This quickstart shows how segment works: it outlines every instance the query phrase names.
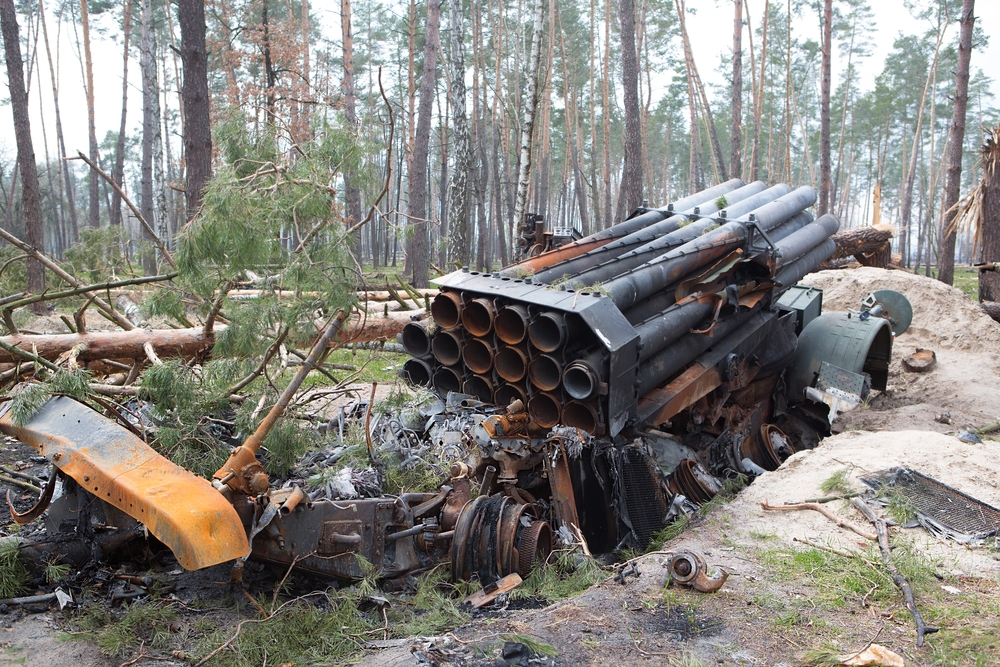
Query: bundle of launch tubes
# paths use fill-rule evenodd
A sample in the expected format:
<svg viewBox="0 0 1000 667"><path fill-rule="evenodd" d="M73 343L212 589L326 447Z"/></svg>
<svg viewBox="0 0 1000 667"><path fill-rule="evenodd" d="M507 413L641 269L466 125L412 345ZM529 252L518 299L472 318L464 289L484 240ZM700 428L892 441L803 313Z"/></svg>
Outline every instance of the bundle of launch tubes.
<svg viewBox="0 0 1000 667"><path fill-rule="evenodd" d="M523 400L533 424L546 429L562 423L595 434L615 435L625 428L663 417L664 387L718 344L759 329L782 293L832 255L839 222L832 214L815 219L808 210L817 199L814 188L731 180L655 209L642 209L621 223L490 275L462 269L435 280L441 291L431 304L432 324L410 323L400 337L411 358L404 365L402 375L415 385L432 387L437 393L462 392L499 407Z"/></svg>

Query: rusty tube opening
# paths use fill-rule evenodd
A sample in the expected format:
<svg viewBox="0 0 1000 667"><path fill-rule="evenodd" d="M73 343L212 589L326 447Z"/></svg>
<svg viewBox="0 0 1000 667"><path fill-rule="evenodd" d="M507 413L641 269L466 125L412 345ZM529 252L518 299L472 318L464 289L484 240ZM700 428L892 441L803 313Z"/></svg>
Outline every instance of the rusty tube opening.
<svg viewBox="0 0 1000 667"><path fill-rule="evenodd" d="M494 305L492 300L487 298L477 298L468 302L462 311L461 316L462 323L468 332L475 336L484 336L490 333L493 327L494 317Z"/></svg>
<svg viewBox="0 0 1000 667"><path fill-rule="evenodd" d="M564 316L557 312L546 312L538 316L529 326L529 337L531 342L535 347L544 352L551 352L560 348L566 342L566 325Z"/></svg>
<svg viewBox="0 0 1000 667"><path fill-rule="evenodd" d="M528 376L533 385L544 391L551 391L558 388L561 378L561 364L552 356L543 354L536 357L530 361L528 368Z"/></svg>
<svg viewBox="0 0 1000 667"><path fill-rule="evenodd" d="M401 341L403 346L407 353L414 357L423 359L431 357L431 339L424 324L419 322L410 322L404 326L401 335Z"/></svg>
<svg viewBox="0 0 1000 667"><path fill-rule="evenodd" d="M595 434L598 428L598 415L595 407L591 404L580 401L571 401L563 408L562 420L565 425L580 429L588 433Z"/></svg>
<svg viewBox="0 0 1000 667"><path fill-rule="evenodd" d="M457 364L461 358L461 339L459 335L454 332L448 331L439 331L434 337L432 342L433 356L441 363L449 366Z"/></svg>
<svg viewBox="0 0 1000 667"><path fill-rule="evenodd" d="M440 394L445 395L449 392L462 392L462 381L460 375L453 369L446 367L442 367L433 375L433 388Z"/></svg>
<svg viewBox="0 0 1000 667"><path fill-rule="evenodd" d="M495 390L495 404L501 406L508 406L516 400L521 401L522 404L527 402L527 396L525 391L519 386L512 384L502 384Z"/></svg>
<svg viewBox="0 0 1000 667"><path fill-rule="evenodd" d="M494 394L492 383L488 378L478 375L470 377L464 384L463 391L467 394L474 396L484 403L492 403Z"/></svg>
<svg viewBox="0 0 1000 667"><path fill-rule="evenodd" d="M459 324L462 309L461 296L455 292L440 292L433 300L431 306L431 314L438 325L445 329L449 329L453 328Z"/></svg>
<svg viewBox="0 0 1000 667"><path fill-rule="evenodd" d="M575 399L584 400L596 394L600 381L598 374L591 366L580 361L576 361L568 366L564 372L563 383L567 393Z"/></svg>
<svg viewBox="0 0 1000 667"><path fill-rule="evenodd" d="M534 395L528 402L528 410L531 417L538 425L544 428L550 428L558 424L560 420L560 399L553 394L547 392L543 392Z"/></svg>
<svg viewBox="0 0 1000 667"><path fill-rule="evenodd" d="M403 364L402 371L403 377L410 383L416 386L430 386L431 384L433 371L430 365L424 361L419 359L409 359Z"/></svg>
<svg viewBox="0 0 1000 667"><path fill-rule="evenodd" d="M505 380L509 382L517 382L523 379L527 373L528 359L525 352L515 347L505 346L498 351L494 359L494 362L497 373Z"/></svg>
<svg viewBox="0 0 1000 667"><path fill-rule="evenodd" d="M492 368L493 362L493 351L490 345L486 342L480 339L472 339L465 343L462 353L463 359L465 363L474 373L481 374L487 373Z"/></svg>
<svg viewBox="0 0 1000 667"><path fill-rule="evenodd" d="M528 334L529 315L526 307L519 305L509 305L499 310L494 321L495 330L498 337L504 342L512 345L523 342Z"/></svg>

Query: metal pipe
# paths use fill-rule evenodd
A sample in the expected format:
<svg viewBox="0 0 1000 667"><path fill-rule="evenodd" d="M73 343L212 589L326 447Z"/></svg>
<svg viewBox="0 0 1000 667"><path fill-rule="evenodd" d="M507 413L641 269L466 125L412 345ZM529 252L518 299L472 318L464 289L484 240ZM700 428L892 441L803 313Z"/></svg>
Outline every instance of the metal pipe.
<svg viewBox="0 0 1000 667"><path fill-rule="evenodd" d="M563 409L562 416L562 422L567 426L578 428L588 433L593 434L598 430L599 422L599 416L596 407L596 401L585 402L579 400L575 400L567 403Z"/></svg>
<svg viewBox="0 0 1000 667"><path fill-rule="evenodd" d="M556 394L549 392L540 392L533 395L528 402L528 412L532 419L540 426L544 428L550 428L556 425L560 422L562 400Z"/></svg>
<svg viewBox="0 0 1000 667"><path fill-rule="evenodd" d="M494 398L493 386L492 382L489 378L482 375L473 375L463 383L463 389L464 393L474 396L485 403L492 403Z"/></svg>
<svg viewBox="0 0 1000 667"><path fill-rule="evenodd" d="M599 351L576 360L567 366L563 373L563 387L570 396L576 399L588 399L598 391L601 383L600 361L603 354Z"/></svg>
<svg viewBox="0 0 1000 667"><path fill-rule="evenodd" d="M518 400L525 404L527 403L527 394L523 388L515 384L506 383L500 385L495 392L495 401L496 405L503 407L509 406L513 401Z"/></svg>
<svg viewBox="0 0 1000 667"><path fill-rule="evenodd" d="M494 325L497 336L505 343L515 345L524 341L528 333L529 315L527 308L519 304L512 304L499 309L494 321Z"/></svg>
<svg viewBox="0 0 1000 667"><path fill-rule="evenodd" d="M481 337L489 334L493 327L495 309L493 300L485 297L470 299L465 305L461 315L461 320L466 330L473 335Z"/></svg>
<svg viewBox="0 0 1000 667"><path fill-rule="evenodd" d="M836 244L832 239L828 238L799 258L782 269L777 275L775 280L781 287L776 289L776 295L782 293L800 280L806 275L816 270L819 265L830 258L836 250Z"/></svg>
<svg viewBox="0 0 1000 667"><path fill-rule="evenodd" d="M460 375L454 369L444 366L438 369L433 376L433 386L436 392L444 396L451 392L462 392L462 380Z"/></svg>
<svg viewBox="0 0 1000 667"><path fill-rule="evenodd" d="M462 338L459 332L451 331L446 331L442 330L437 332L432 340L432 348L434 357L441 363L450 366L457 364L461 360Z"/></svg>
<svg viewBox="0 0 1000 667"><path fill-rule="evenodd" d="M533 385L544 391L552 391L558 388L562 374L561 363L552 356L547 354L541 354L531 359L528 368L528 375L529 379Z"/></svg>
<svg viewBox="0 0 1000 667"><path fill-rule="evenodd" d="M437 324L444 329L451 329L457 326L461 320L462 302L460 294L456 292L447 291L443 291L433 298L431 305L431 314Z"/></svg>
<svg viewBox="0 0 1000 667"><path fill-rule="evenodd" d="M811 250L836 233L840 226L839 220L831 214L827 214L791 234L776 244L775 251L776 264L779 268L787 266L803 255Z"/></svg>
<svg viewBox="0 0 1000 667"><path fill-rule="evenodd" d="M507 345L501 347L496 354L494 358L494 365L497 372L500 377L509 382L519 382L525 377L529 361L527 351L521 348Z"/></svg>
<svg viewBox="0 0 1000 667"><path fill-rule="evenodd" d="M725 205L738 203L764 190L767 186L759 180L750 184L722 192L717 197L700 202L691 208L683 209L674 206L673 215L581 255L535 272L533 278L535 282L550 283L561 279L566 276L573 276L611 260L639 246L644 245L678 229L701 217L710 216L718 212L720 203ZM718 191L728 189L728 183L713 189Z"/></svg>
<svg viewBox="0 0 1000 667"><path fill-rule="evenodd" d="M492 465L488 465L485 470L478 494L480 496L484 496L488 494L496 478L498 470L496 466Z"/></svg>
<svg viewBox="0 0 1000 667"><path fill-rule="evenodd" d="M588 270L581 272L568 282L566 286L578 289L584 286L602 283L642 265L671 250L682 246L697 239L726 220L737 220L788 194L791 189L786 185L780 184L754 194L726 208L724 217L720 211L719 217L704 217L668 233L650 238L648 242L600 265Z"/></svg>
<svg viewBox="0 0 1000 667"><path fill-rule="evenodd" d="M710 317L717 307L720 299L717 295L693 295L672 306L661 313L634 327L640 337L641 345L639 360L640 364L653 356L676 339L689 332L692 328Z"/></svg>
<svg viewBox="0 0 1000 667"><path fill-rule="evenodd" d="M797 214L815 202L817 193L810 187L804 186L760 208L746 218L731 222L620 276L604 284L605 291L622 311L669 285L677 282L699 267L719 259L745 242L749 235L747 223L753 222L765 232Z"/></svg>
<svg viewBox="0 0 1000 667"><path fill-rule="evenodd" d="M573 242L506 268L500 274L506 277L514 277L545 268L563 260L570 259L641 229L672 215L673 211L690 209L705 202L712 201L732 190L745 185L740 179L731 179L724 183L675 201L663 208L647 212Z"/></svg>
<svg viewBox="0 0 1000 667"><path fill-rule="evenodd" d="M548 311L542 313L531 322L528 329L529 339L534 346L543 352L552 352L560 348L566 341L567 335L565 318L563 314L555 311Z"/></svg>
<svg viewBox="0 0 1000 667"><path fill-rule="evenodd" d="M484 374L489 372L493 365L493 347L486 341L479 338L472 338L465 343L462 349L462 357L467 367L473 372L477 374Z"/></svg>
<svg viewBox="0 0 1000 667"><path fill-rule="evenodd" d="M433 370L430 364L421 359L412 358L404 362L401 372L402 377L415 386L430 386L433 374Z"/></svg>
<svg viewBox="0 0 1000 667"><path fill-rule="evenodd" d="M771 241L775 243L814 221L814 217L812 213L808 211L803 211L790 219L769 231L768 235Z"/></svg>
<svg viewBox="0 0 1000 667"><path fill-rule="evenodd" d="M431 343L431 339L427 331L426 325L422 322L410 322L404 326L400 336L400 342L407 353L414 357L422 359L426 359L432 357Z"/></svg>

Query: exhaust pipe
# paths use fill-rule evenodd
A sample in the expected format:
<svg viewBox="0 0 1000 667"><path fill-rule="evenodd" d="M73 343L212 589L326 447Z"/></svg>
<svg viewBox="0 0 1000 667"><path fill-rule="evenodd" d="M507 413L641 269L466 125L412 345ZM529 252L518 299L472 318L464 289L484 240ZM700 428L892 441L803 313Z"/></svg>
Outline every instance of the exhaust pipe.
<svg viewBox="0 0 1000 667"><path fill-rule="evenodd" d="M491 346L487 341L478 338L474 338L467 341L464 346L462 352L462 356L466 366L473 372L477 374L484 374L489 372L493 365L493 350Z"/></svg>
<svg viewBox="0 0 1000 667"><path fill-rule="evenodd" d="M447 366L451 366L457 364L461 358L462 339L460 333L452 331L440 331L433 337L432 344L433 356L441 363Z"/></svg>
<svg viewBox="0 0 1000 667"><path fill-rule="evenodd" d="M433 300L431 306L431 314L438 325L444 329L451 329L457 326L461 320L462 304L462 299L458 292L440 292Z"/></svg>
<svg viewBox="0 0 1000 667"><path fill-rule="evenodd" d="M493 328L495 308L492 299L482 297L471 299L467 302L461 314L461 320L466 330L474 336L482 337L488 335Z"/></svg>

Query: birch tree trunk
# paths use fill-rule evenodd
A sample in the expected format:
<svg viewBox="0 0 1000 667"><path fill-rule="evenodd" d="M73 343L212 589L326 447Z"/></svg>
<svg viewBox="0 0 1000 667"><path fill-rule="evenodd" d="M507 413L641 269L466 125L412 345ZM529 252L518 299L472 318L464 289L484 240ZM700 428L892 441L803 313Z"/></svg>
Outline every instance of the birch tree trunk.
<svg viewBox="0 0 1000 667"><path fill-rule="evenodd" d="M514 238L518 236L516 231L521 226L525 211L530 180L532 149L531 141L534 124L535 109L538 97L538 74L542 27L542 0L534 0L532 44L529 61L528 89L524 105L524 118L521 127L519 169L513 220ZM517 259L522 258L528 249L519 244L517 250Z"/></svg>
<svg viewBox="0 0 1000 667"><path fill-rule="evenodd" d="M452 136L453 170L451 175L449 217L448 259L464 266L469 265L469 175L471 171L471 152L466 110L465 66L463 37L464 27L464 14L462 0L451 0L449 15L449 37L451 76L450 85L450 98L453 127Z"/></svg>
<svg viewBox="0 0 1000 667"><path fill-rule="evenodd" d="M3 36L11 106L17 147L17 161L21 176L26 236L25 241L30 245L44 252L44 242L41 203L34 150L32 145L28 105L28 97L25 85L24 72L20 49L19 33L14 0L0 0L0 30ZM27 262L27 289L34 294L41 294L45 289L45 278L43 266L36 260L29 258ZM45 308L43 302L37 302L34 312L42 312ZM11 183L11 193L15 186Z"/></svg>
<svg viewBox="0 0 1000 667"><path fill-rule="evenodd" d="M440 0L429 0L424 51L424 59L420 87L420 94L411 168L408 174L409 201L408 210L413 230L410 255L412 272L411 283L416 288L428 287L429 256L427 214L427 173L430 131L435 93L436 64L439 46Z"/></svg>
<svg viewBox="0 0 1000 667"><path fill-rule="evenodd" d="M953 223L956 214L955 209L959 196L968 94L969 71L974 21L974 0L963 0L960 22L959 54L956 75L956 86L954 99L953 116L949 134L949 155L944 204L945 214L942 235L938 279L947 284L952 285L954 279L955 231Z"/></svg>

